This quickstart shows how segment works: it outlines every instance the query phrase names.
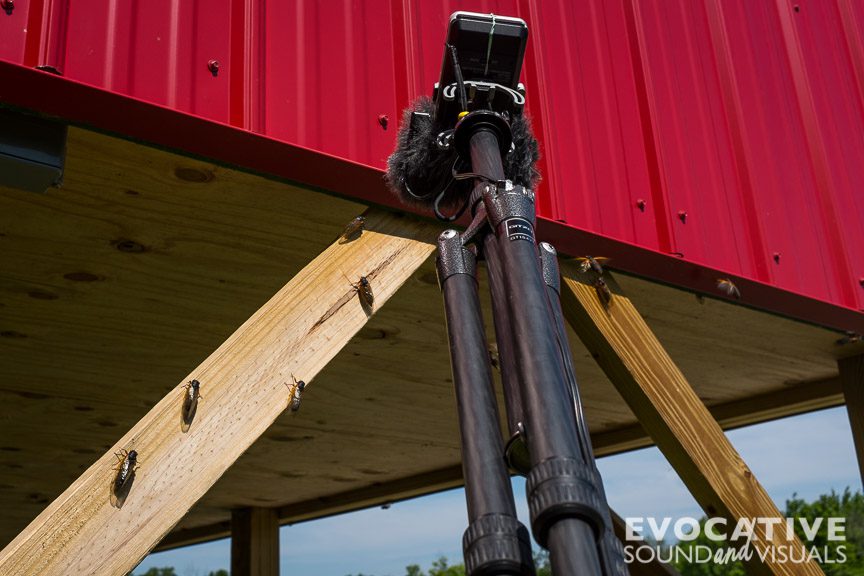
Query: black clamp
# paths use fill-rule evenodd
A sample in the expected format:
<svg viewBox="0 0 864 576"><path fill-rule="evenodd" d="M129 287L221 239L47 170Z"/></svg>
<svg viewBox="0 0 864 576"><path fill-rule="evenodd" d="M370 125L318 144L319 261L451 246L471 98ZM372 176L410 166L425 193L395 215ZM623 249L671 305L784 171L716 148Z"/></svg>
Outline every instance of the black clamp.
<svg viewBox="0 0 864 576"><path fill-rule="evenodd" d="M502 114L488 110L477 110L462 117L455 126L453 136L453 144L460 157L464 159L470 159L470 141L472 136L482 130L487 130L495 134L502 157L509 153L513 142L510 124Z"/></svg>
<svg viewBox="0 0 864 576"><path fill-rule="evenodd" d="M452 126L459 118L461 112L483 111L496 113L507 121L523 113L525 102L525 89L521 84L515 89L494 83L472 80L465 80L464 84L467 101L467 108L463 108L460 101L458 84L454 83L444 86L441 94L442 98L438 97L440 86L436 83L432 98L439 106L436 112L436 120L440 126ZM505 152L510 150L509 141Z"/></svg>
<svg viewBox="0 0 864 576"><path fill-rule="evenodd" d="M520 185L515 185L508 180L496 185L486 183L483 195L483 200L492 228L497 229L500 224L506 220L516 218L526 220L533 229L536 218L533 191Z"/></svg>
<svg viewBox="0 0 864 576"><path fill-rule="evenodd" d="M438 240L438 256L436 260L436 266L438 277L439 287L443 289L444 282L451 276L457 274L467 274L476 279L476 254L470 249L465 247L457 231L449 229L440 234Z"/></svg>
<svg viewBox="0 0 864 576"><path fill-rule="evenodd" d="M557 253L555 249L552 245L545 242L540 242L539 247L541 267L543 278L546 285L554 290L560 296L560 273L557 258Z"/></svg>
<svg viewBox="0 0 864 576"><path fill-rule="evenodd" d="M582 519L591 526L598 541L602 538L606 530L606 506L602 497L602 485L598 474L582 462L571 458L552 458L535 465L529 473L526 486L533 533L539 544L545 548L547 544L549 529L558 520L565 517L574 517Z"/></svg>
<svg viewBox="0 0 864 576"><path fill-rule="evenodd" d="M574 459L564 458L552 458L536 465L529 474L526 486L533 533L538 543L546 549L549 531L553 524L563 518L577 518L587 523L593 530L601 563L603 576L627 576L628 572L624 561L623 546L612 531L611 518L602 487L602 481L596 468Z"/></svg>
<svg viewBox="0 0 864 576"><path fill-rule="evenodd" d="M502 514L489 514L480 517L471 523L463 534L463 550L467 576L508 575L534 576L534 572L529 534L526 528L513 516Z"/></svg>

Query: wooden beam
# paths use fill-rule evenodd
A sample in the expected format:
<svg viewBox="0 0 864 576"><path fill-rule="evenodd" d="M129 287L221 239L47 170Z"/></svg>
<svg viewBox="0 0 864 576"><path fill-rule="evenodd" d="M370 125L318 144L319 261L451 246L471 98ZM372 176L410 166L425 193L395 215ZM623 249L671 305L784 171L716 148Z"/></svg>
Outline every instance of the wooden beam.
<svg viewBox="0 0 864 576"><path fill-rule="evenodd" d="M410 218L376 211L367 215L366 230L357 238L345 243L335 242L301 271L190 374L28 526L0 554L0 575L40 574L44 576L74 574L112 575L128 573L172 528L192 506L288 406L292 375L309 383L367 321L435 250L434 242L440 227ZM113 498L115 451L136 450L141 466L120 491L120 498ZM198 379L203 397L188 432L181 431L181 406L187 380ZM352 284L363 276L368 278L375 296L371 310L362 304Z"/></svg>
<svg viewBox="0 0 864 576"><path fill-rule="evenodd" d="M461 464L393 481L321 497L315 500L285 506L278 509L280 519L285 523L295 523L343 513L373 506L391 504L395 499L404 500L428 495L432 493L462 486L464 482ZM393 498L396 493L399 498Z"/></svg>
<svg viewBox="0 0 864 576"><path fill-rule="evenodd" d="M252 507L232 511L231 530L231 576L279 576L279 527L278 516L275 509Z"/></svg>
<svg viewBox="0 0 864 576"><path fill-rule="evenodd" d="M708 406L708 410L724 431L785 417L842 405L844 401L839 377L834 377L821 380L789 386L781 389L741 399ZM638 422L631 425L615 428L592 435L592 444L597 457L638 449L652 445L651 439Z"/></svg>
<svg viewBox="0 0 864 576"><path fill-rule="evenodd" d="M451 467L380 483L282 507L279 511L280 525L296 523L400 501L462 486L463 482L461 464ZM796 385L748 398L709 406L708 410L724 431L790 416L842 405L844 400L840 377L833 377ZM653 445L653 441L638 422L591 435L592 444L596 457L612 455ZM230 522L221 522L169 533L153 551L162 551L218 539L230 535Z"/></svg>
<svg viewBox="0 0 864 576"><path fill-rule="evenodd" d="M862 480L864 483L864 354L838 360L838 365L845 399Z"/></svg>
<svg viewBox="0 0 864 576"><path fill-rule="evenodd" d="M282 524L306 521L424 495L461 486L463 482L461 464L387 482L377 483L368 486L285 506L279 509L279 517ZM800 384L744 399L727 402L707 407L723 430L727 430L806 412L842 405L844 400L839 377L835 377ZM641 425L637 423L593 434L591 439L595 455L600 457L654 445L652 441ZM221 522L173 532L160 542L155 550L161 551L226 537L230 534L230 522Z"/></svg>
<svg viewBox="0 0 864 576"><path fill-rule="evenodd" d="M456 465L386 482L375 483L361 488L349 490L278 508L277 513L281 525L297 523L400 501L458 487L463 484L462 465ZM174 532L160 542L155 550L162 551L225 537L230 534L230 525L226 521Z"/></svg>
<svg viewBox="0 0 864 576"><path fill-rule="evenodd" d="M593 272L580 273L575 262L562 262L562 305L567 319L636 416L709 516L721 516L733 522L740 518L783 517L780 512L731 444L704 405L633 305L610 275L603 277L612 292L611 304L604 306L595 287ZM815 562L797 564L780 562L768 555L764 564L754 554L754 560L748 563L748 570L756 574L787 575L819 575L823 573ZM799 549L796 554L804 553L798 540L787 542L782 531L774 530L770 540L761 524L756 529L758 540L753 544L761 551L770 546L793 546Z"/></svg>

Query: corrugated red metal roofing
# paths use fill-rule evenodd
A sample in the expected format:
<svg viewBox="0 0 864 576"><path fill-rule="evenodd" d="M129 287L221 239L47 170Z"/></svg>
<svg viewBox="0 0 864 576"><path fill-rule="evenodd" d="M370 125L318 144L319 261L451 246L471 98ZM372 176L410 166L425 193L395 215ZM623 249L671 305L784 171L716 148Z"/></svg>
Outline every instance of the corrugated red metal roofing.
<svg viewBox="0 0 864 576"><path fill-rule="evenodd" d="M447 19L453 10L469 10L518 16L528 21L531 36L523 74L529 106L542 147L544 183L538 191L540 214L576 227L851 309L864 308L864 197L860 190L864 160L864 4L850 0L644 0L526 0L463 2L386 1L133 0L15 0L14 9L0 14L0 58L27 66L52 66L69 78L380 168L391 151L400 112L413 97L430 92L439 72ZM391 119L387 131L377 121L382 113Z"/></svg>

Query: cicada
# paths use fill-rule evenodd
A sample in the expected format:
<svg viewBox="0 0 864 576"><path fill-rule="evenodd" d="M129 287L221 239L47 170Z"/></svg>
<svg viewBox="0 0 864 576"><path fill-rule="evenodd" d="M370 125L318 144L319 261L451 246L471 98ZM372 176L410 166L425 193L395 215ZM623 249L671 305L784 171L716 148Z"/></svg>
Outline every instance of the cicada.
<svg viewBox="0 0 864 576"><path fill-rule="evenodd" d="M723 292L727 296L737 299L741 299L741 293L737 287L730 279L726 278L722 278L717 280L717 288Z"/></svg>
<svg viewBox="0 0 864 576"><path fill-rule="evenodd" d="M351 284L358 293L362 305L367 308L371 309L374 302L374 297L370 282L369 281L366 276L361 276L359 282Z"/></svg>
<svg viewBox="0 0 864 576"><path fill-rule="evenodd" d="M294 384L291 389L289 400L289 407L292 412L297 412L301 406L302 394L306 386L305 381L301 380L298 381L292 373L292 379Z"/></svg>
<svg viewBox="0 0 864 576"><path fill-rule="evenodd" d="M602 277L598 277L594 283L594 287L599 299L604 307L608 309L612 302L612 293L608 285Z"/></svg>
<svg viewBox="0 0 864 576"><path fill-rule="evenodd" d="M579 263L579 271L583 273L587 272L589 269L593 269L598 274L602 275L604 272L603 263L608 263L611 259L604 257L593 257L588 255L583 257L577 257L576 259Z"/></svg>
<svg viewBox="0 0 864 576"><path fill-rule="evenodd" d="M357 216L347 225L339 239L339 243L342 244L350 241L356 237L359 237L364 229L365 223L365 217L361 216Z"/></svg>
<svg viewBox="0 0 864 576"><path fill-rule="evenodd" d="M835 341L837 345L844 345L857 343L862 341L862 335L856 332L852 331L846 331L844 336Z"/></svg>
<svg viewBox="0 0 864 576"><path fill-rule="evenodd" d="M203 397L200 393L200 383L196 378L187 382L184 386L185 390L181 412L183 423L188 426L192 421L197 410L198 401Z"/></svg>
<svg viewBox="0 0 864 576"><path fill-rule="evenodd" d="M493 368L500 369L500 359L499 352L497 344L493 342L488 344L488 352L490 363Z"/></svg>
<svg viewBox="0 0 864 576"><path fill-rule="evenodd" d="M114 455L118 460L118 465L113 469L117 471L114 481L114 490L115 494L121 493L126 488L134 474L137 467L137 463L138 455L136 450L129 451L122 449Z"/></svg>

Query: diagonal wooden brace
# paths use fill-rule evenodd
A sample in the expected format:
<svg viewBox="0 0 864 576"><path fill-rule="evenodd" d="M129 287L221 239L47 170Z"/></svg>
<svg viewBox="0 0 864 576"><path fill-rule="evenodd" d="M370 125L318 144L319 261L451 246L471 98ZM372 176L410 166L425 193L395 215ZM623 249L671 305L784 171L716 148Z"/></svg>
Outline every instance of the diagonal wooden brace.
<svg viewBox="0 0 864 576"><path fill-rule="evenodd" d="M573 261L561 263L562 284L561 299L565 316L638 419L696 499L709 516L723 516L733 525L740 518L779 518L783 517L634 306L607 272L603 277L611 292L611 300L607 306L602 301L594 272L581 273ZM795 563L768 556L763 564L755 553L747 565L748 573L771 575L819 575L824 574L815 561ZM787 542L784 530L774 529L771 540L767 538L764 525L758 523L755 530L758 540L753 543L756 550L765 550L769 543L776 547L792 546L797 559L803 552L801 542L796 538Z"/></svg>
<svg viewBox="0 0 864 576"><path fill-rule="evenodd" d="M363 306L353 284L366 275L374 293L373 311L381 307L433 252L438 226L393 214L373 211L366 215L366 231L349 241L335 242L302 270L189 375L32 522L0 554L0 575L63 576L77 574L116 576L130 572L241 455L288 406L292 374L308 383L368 321L369 306ZM112 497L116 462L115 451L136 450L140 464L126 495L118 501ZM186 381L199 380L202 398L188 432L181 431L181 408Z"/></svg>
<svg viewBox="0 0 864 576"><path fill-rule="evenodd" d="M838 365L841 382L855 448L862 480L864 483L864 355L858 355L838 360Z"/></svg>

